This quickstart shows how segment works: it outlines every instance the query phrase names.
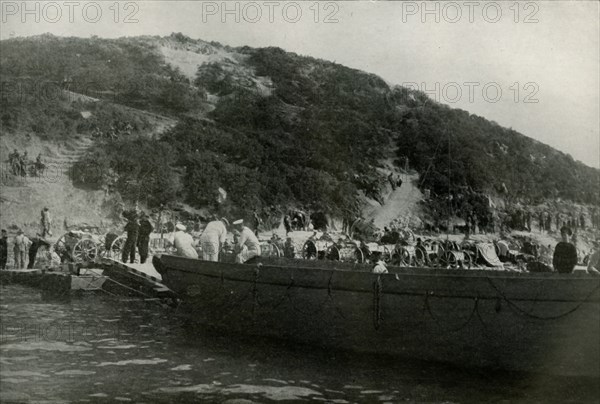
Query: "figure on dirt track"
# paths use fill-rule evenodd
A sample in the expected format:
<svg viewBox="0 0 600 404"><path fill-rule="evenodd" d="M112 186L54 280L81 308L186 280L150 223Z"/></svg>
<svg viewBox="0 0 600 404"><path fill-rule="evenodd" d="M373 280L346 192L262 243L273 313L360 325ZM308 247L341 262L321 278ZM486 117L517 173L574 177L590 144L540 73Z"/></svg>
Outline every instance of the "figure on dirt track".
<svg viewBox="0 0 600 404"><path fill-rule="evenodd" d="M20 174L20 155L16 148L9 156L9 163L11 168L12 174L16 176Z"/></svg>
<svg viewBox="0 0 600 404"><path fill-rule="evenodd" d="M51 218L49 210L49 208L45 207L44 207L41 212L41 226L42 230L41 233L41 237L44 238L47 236L52 236L51 227Z"/></svg>
<svg viewBox="0 0 600 404"><path fill-rule="evenodd" d="M23 155L19 157L19 163L20 175L23 176L27 176L27 166L29 162L28 153L26 150Z"/></svg>

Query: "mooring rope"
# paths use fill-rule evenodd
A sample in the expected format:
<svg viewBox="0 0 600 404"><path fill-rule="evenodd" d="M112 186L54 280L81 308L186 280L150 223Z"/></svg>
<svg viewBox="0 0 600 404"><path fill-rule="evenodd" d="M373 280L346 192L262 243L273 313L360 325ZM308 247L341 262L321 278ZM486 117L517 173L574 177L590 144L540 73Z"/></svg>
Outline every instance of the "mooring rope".
<svg viewBox="0 0 600 404"><path fill-rule="evenodd" d="M524 310L508 299L504 293L497 287L489 277L487 277L488 282L492 287L498 294L508 305L515 312L524 316L541 320L549 320L558 319L566 316L574 312L580 308L583 304L588 302L588 300L600 287L600 283L593 289L587 294L587 296L574 307L567 311L558 315L550 316L540 316L532 314Z"/></svg>
<svg viewBox="0 0 600 404"><path fill-rule="evenodd" d="M373 322L375 330L379 330L381 323L382 318L381 313L381 302L382 298L383 288L381 277L379 274L374 283L374 292L373 297L374 301L373 308L374 309L373 314Z"/></svg>
<svg viewBox="0 0 600 404"><path fill-rule="evenodd" d="M318 304L315 310L309 311L304 310L300 309L295 305L293 300L289 293L293 285L291 283L286 291L286 296L293 310L303 315L307 316L312 317L323 312L323 308L329 303L333 303L333 296L331 293L331 288L333 275L333 271L332 271L329 278L328 285L328 291L327 295L322 302ZM339 310L336 311L339 313Z"/></svg>
<svg viewBox="0 0 600 404"><path fill-rule="evenodd" d="M446 329L443 331L452 332L456 332L460 331L466 327L471 321L475 315L478 311L478 307L479 299L478 297L473 297L474 304L472 310L467 319L464 323L457 327L453 329ZM431 309L429 302L429 296L433 296L433 292L425 292L424 305L423 310L428 312L432 319L434 319L436 324L441 324L440 320L434 315Z"/></svg>

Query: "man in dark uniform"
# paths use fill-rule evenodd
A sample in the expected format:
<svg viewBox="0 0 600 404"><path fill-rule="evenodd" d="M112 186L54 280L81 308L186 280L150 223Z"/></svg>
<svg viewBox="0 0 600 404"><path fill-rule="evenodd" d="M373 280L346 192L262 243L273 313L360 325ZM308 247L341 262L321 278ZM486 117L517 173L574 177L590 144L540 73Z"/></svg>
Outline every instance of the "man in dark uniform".
<svg viewBox="0 0 600 404"><path fill-rule="evenodd" d="M135 262L136 247L139 231L139 225L137 217L131 216L124 230L127 232L127 237L123 249L122 256L122 260L125 264L129 256L130 264Z"/></svg>
<svg viewBox="0 0 600 404"><path fill-rule="evenodd" d="M292 237L287 237L286 241L284 245L284 257L287 258L294 258L295 256L295 247L291 238Z"/></svg>
<svg viewBox="0 0 600 404"><path fill-rule="evenodd" d="M3 229L1 230L0 247L0 269L2 270L6 269L7 260L8 256L7 231Z"/></svg>
<svg viewBox="0 0 600 404"><path fill-rule="evenodd" d="M32 243L28 251L28 259L29 259L27 267L29 270L34 268L38 250L43 246L47 249L50 247L50 244L43 239L38 237L32 239Z"/></svg>
<svg viewBox="0 0 600 404"><path fill-rule="evenodd" d="M27 151L26 150L22 156L21 155L19 160L20 170L20 175L23 176L27 176L27 167L29 160Z"/></svg>
<svg viewBox="0 0 600 404"><path fill-rule="evenodd" d="M9 164L10 164L13 175L19 175L20 171L20 155L16 148L15 150L14 148L14 152L9 155Z"/></svg>
<svg viewBox="0 0 600 404"><path fill-rule="evenodd" d="M286 232L286 237L292 230L292 222L289 214L286 214L284 217L284 225Z"/></svg>
<svg viewBox="0 0 600 404"><path fill-rule="evenodd" d="M139 226L139 233L137 243L138 250L140 255L140 262L145 264L148 254L149 247L148 249L150 235L153 231L153 227L149 220L148 216L144 211L141 215L141 218Z"/></svg>
<svg viewBox="0 0 600 404"><path fill-rule="evenodd" d="M553 266L556 271L560 273L571 273L577 263L577 250L574 244L570 243L570 238L572 235L572 231L568 226L564 226L560 229L562 241L557 244L554 251L553 260Z"/></svg>
<svg viewBox="0 0 600 404"><path fill-rule="evenodd" d="M254 210L253 213L254 234L257 236L258 236L258 230L259 226L262 222L262 220L258 214L256 210Z"/></svg>
<svg viewBox="0 0 600 404"><path fill-rule="evenodd" d="M392 188L392 190L395 190L396 188L397 183L394 181L394 177L392 172L390 172L390 173L387 178L388 178L388 182L389 182Z"/></svg>

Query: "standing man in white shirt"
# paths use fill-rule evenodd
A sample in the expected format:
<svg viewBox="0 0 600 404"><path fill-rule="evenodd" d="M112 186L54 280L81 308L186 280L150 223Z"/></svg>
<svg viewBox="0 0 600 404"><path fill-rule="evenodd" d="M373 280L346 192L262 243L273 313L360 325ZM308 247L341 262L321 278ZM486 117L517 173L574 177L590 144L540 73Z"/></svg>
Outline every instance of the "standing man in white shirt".
<svg viewBox="0 0 600 404"><path fill-rule="evenodd" d="M219 220L215 220L208 223L200 238L200 244L201 242L203 260L207 261L218 262L219 258L219 253L226 240L227 232L227 227L229 223L226 218L222 218Z"/></svg>
<svg viewBox="0 0 600 404"><path fill-rule="evenodd" d="M253 258L261 255L261 248L258 239L252 230L244 225L242 219L233 222L236 231L239 235L236 247L236 263L244 263Z"/></svg>
<svg viewBox="0 0 600 404"><path fill-rule="evenodd" d="M15 258L15 269L22 269L26 268L25 257L29 248L31 247L32 243L28 237L24 234L23 230L19 230L17 236L15 236L13 250Z"/></svg>

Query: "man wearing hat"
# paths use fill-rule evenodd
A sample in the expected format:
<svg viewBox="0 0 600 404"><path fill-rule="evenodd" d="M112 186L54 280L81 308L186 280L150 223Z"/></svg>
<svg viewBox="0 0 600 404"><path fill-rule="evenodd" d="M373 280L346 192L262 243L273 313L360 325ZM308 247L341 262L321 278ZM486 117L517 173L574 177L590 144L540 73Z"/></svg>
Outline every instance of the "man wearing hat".
<svg viewBox="0 0 600 404"><path fill-rule="evenodd" d="M15 236L13 249L15 260L15 269L23 269L26 267L25 262L25 255L32 243L28 237L24 234L23 230L19 230L17 236Z"/></svg>
<svg viewBox="0 0 600 404"><path fill-rule="evenodd" d="M135 263L136 250L137 242L139 234L139 225L137 217L131 216L129 220L124 229L127 234L126 239L122 252L122 262L126 263L129 258L130 263Z"/></svg>
<svg viewBox="0 0 600 404"><path fill-rule="evenodd" d="M140 256L140 263L145 263L147 259L149 247L150 235L153 231L153 227L151 223L147 214L142 211L140 215L141 215L137 245Z"/></svg>
<svg viewBox="0 0 600 404"><path fill-rule="evenodd" d="M190 234L186 233L186 227L182 224L178 223L175 228L176 230L174 237L174 245L176 249L176 255L184 257L197 259L198 255L194 247L194 242L193 238Z"/></svg>
<svg viewBox="0 0 600 404"><path fill-rule="evenodd" d="M239 237L236 246L236 263L244 263L253 258L261 255L261 250L259 242L256 236L252 230L245 226L242 219L233 222L235 229L239 234Z"/></svg>
<svg viewBox="0 0 600 404"><path fill-rule="evenodd" d="M208 223L203 232L200 238L200 244L201 242L203 260L208 261L218 262L219 254L221 248L226 241L228 221L225 217L219 220L215 220Z"/></svg>

